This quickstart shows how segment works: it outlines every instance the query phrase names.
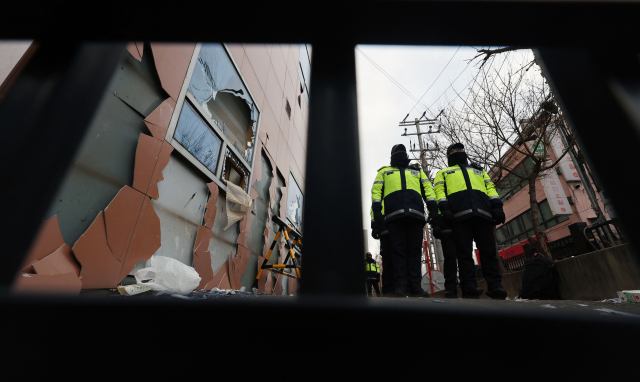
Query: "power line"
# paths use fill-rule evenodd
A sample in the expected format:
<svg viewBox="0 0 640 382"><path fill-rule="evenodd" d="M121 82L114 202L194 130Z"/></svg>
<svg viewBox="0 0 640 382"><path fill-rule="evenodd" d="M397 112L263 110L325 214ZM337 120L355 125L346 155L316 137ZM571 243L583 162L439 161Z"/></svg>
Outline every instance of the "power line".
<svg viewBox="0 0 640 382"><path fill-rule="evenodd" d="M377 69L384 75L393 82L396 86L413 100L419 102L417 103L421 102L414 96L396 80L374 61L362 51L357 47L356 46L356 50L362 54L366 59L372 63L372 64ZM427 108L426 104L422 103L420 104L426 108Z"/></svg>
<svg viewBox="0 0 640 382"><path fill-rule="evenodd" d="M436 78L433 82L412 108L409 113L411 113L422 99L432 87L442 74L448 66L457 53L461 47L462 46L460 46L453 55L443 69ZM430 111L429 107L425 108Z"/></svg>

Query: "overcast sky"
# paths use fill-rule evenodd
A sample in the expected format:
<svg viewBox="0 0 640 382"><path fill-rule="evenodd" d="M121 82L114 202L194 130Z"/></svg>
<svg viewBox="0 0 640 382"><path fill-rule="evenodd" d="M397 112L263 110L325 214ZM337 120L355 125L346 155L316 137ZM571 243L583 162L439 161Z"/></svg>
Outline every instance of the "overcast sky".
<svg viewBox="0 0 640 382"><path fill-rule="evenodd" d="M395 144L402 143L409 149L409 138L401 136L405 129L397 125L410 113L407 121L420 117L426 108L422 104L430 108L425 116L433 118L442 107L456 100L456 90L462 97L466 96L469 86L477 72L477 64L468 65L468 60L477 54L475 49L471 47L380 46L368 45L359 45L356 50L358 119L360 141L363 223L367 230L370 226L371 187L379 168L389 164L391 147ZM406 94L361 53L367 56L416 98L421 100L421 104L414 107L416 101ZM378 252L378 242L368 235L368 249L374 254ZM511 52L510 57L521 54ZM522 53L531 55L530 50Z"/></svg>

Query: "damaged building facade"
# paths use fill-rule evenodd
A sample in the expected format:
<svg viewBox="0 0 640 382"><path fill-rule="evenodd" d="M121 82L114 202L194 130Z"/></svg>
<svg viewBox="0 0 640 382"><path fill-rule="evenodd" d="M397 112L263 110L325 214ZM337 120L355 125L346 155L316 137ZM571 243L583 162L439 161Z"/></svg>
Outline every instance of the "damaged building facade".
<svg viewBox="0 0 640 382"><path fill-rule="evenodd" d="M170 257L195 268L202 279L198 289L251 287L277 230L271 219L275 214L302 231L311 47L307 45L284 45L204 43L176 44L133 42L128 47L70 169L51 206L14 283L14 291L49 291L77 293L82 289L115 288L124 278L145 266L146 261L154 255ZM264 271L258 286L261 293L295 294L298 280ZM230 219L228 195L231 188L241 190L250 196L251 202L243 215ZM269 263L283 262L286 253L280 243L278 256L271 256Z"/></svg>

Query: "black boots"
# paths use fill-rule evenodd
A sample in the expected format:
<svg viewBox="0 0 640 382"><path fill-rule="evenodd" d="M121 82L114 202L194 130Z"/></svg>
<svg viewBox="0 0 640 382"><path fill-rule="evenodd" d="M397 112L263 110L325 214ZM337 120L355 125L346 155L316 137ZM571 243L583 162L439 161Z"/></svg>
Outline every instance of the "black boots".
<svg viewBox="0 0 640 382"><path fill-rule="evenodd" d="M461 288L462 292L462 298L478 299L479 297L484 291L483 289L476 287L467 287L465 288Z"/></svg>
<svg viewBox="0 0 640 382"><path fill-rule="evenodd" d="M406 287L405 286L400 284L397 284L396 283L394 296L397 297L407 297L408 295L406 291Z"/></svg>
<svg viewBox="0 0 640 382"><path fill-rule="evenodd" d="M429 293L423 290L420 284L419 283L415 283L411 285L410 293L411 291L410 297L422 297L427 298L429 297Z"/></svg>
<svg viewBox="0 0 640 382"><path fill-rule="evenodd" d="M492 299L494 299L505 300L507 296L507 292L505 289L501 288L496 288L490 290L486 292L486 295Z"/></svg>
<svg viewBox="0 0 640 382"><path fill-rule="evenodd" d="M450 298L457 299L458 297L457 290L455 289L453 290L447 290L444 295L445 298Z"/></svg>

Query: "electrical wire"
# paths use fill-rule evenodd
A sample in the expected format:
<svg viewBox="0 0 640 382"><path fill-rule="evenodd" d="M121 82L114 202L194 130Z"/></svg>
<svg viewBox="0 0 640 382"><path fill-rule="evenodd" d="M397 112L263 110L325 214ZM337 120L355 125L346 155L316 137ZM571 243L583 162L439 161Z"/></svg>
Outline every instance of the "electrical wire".
<svg viewBox="0 0 640 382"><path fill-rule="evenodd" d="M432 87L442 74L448 66L452 60L458 52L460 50L461 46L460 46L453 55L439 74L429 87L412 108L409 113L411 113L422 99ZM429 109L431 108L427 107L426 109L430 111Z"/></svg>
<svg viewBox="0 0 640 382"><path fill-rule="evenodd" d="M389 79L402 91L414 101L417 101L417 105L419 102L423 107L427 108L426 104L422 103L403 86L389 74L379 65L361 50L356 46L356 50L364 56L367 60L371 62L373 66Z"/></svg>

